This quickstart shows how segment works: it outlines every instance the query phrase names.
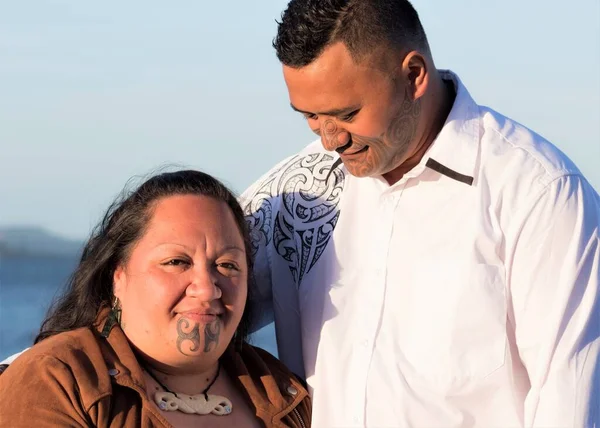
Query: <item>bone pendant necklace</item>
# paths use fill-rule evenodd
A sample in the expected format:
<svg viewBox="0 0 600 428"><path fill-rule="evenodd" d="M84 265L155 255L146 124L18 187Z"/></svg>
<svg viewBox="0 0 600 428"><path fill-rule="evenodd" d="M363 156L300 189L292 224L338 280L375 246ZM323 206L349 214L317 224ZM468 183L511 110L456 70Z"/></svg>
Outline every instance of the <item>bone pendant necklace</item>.
<svg viewBox="0 0 600 428"><path fill-rule="evenodd" d="M166 411L178 411L189 414L198 414L203 415L212 414L220 416L224 416L230 414L233 409L231 401L227 398L223 396L208 394L210 387L214 384L220 373L220 363L219 361L216 376L201 394L190 395L172 392L153 375L149 369L145 371L153 378L156 383L162 387L164 391L158 391L154 393L154 401L161 410Z"/></svg>

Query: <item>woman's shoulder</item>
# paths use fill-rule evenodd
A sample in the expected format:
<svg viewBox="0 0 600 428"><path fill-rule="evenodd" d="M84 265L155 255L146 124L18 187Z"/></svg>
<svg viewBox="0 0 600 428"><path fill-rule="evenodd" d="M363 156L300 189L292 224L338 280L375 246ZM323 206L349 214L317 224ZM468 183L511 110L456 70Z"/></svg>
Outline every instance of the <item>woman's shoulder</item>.
<svg viewBox="0 0 600 428"><path fill-rule="evenodd" d="M248 344L244 344L241 350L237 353L240 357L242 369L240 373L238 365L238 375L245 371L256 383L264 383L264 380L271 377L278 386L278 388L283 395L302 396L308 397L308 388L305 380L293 372L277 358L267 351L259 347Z"/></svg>
<svg viewBox="0 0 600 428"><path fill-rule="evenodd" d="M264 349L253 345L248 344L242 355L247 354L254 355L262 360L274 376L278 377L289 378L296 380L302 384L303 388L307 388L306 381L294 373L276 357Z"/></svg>
<svg viewBox="0 0 600 428"><path fill-rule="evenodd" d="M79 361L83 354L92 356L98 349L97 338L90 328L83 327L71 331L59 333L45 339L39 342L19 355L9 366L14 367L22 365L30 365L41 360L50 360L54 359L66 363L73 361Z"/></svg>
<svg viewBox="0 0 600 428"><path fill-rule="evenodd" d="M275 401L280 405L284 402L284 407L279 415L284 426L305 427L310 426L312 407L311 401L306 382L286 367L281 361L264 349L244 343L244 345L239 353L243 368L256 385L261 385L266 394L266 399ZM277 395L281 399L274 399Z"/></svg>
<svg viewBox="0 0 600 428"><path fill-rule="evenodd" d="M34 378L41 382L74 383L83 375L89 374L90 371L96 371L98 364L103 364L102 353L95 334L88 328L80 328L75 330L56 334L39 342L19 355L3 372L0 376L0 385L8 383L14 387L18 385L24 385L23 380Z"/></svg>
<svg viewBox="0 0 600 428"><path fill-rule="evenodd" d="M86 426L87 410L100 399L111 392L110 376L102 374L104 363L99 345L94 333L88 328L81 328L73 331L56 334L39 342L18 356L0 376L0 397L12 397L10 401L0 400L0 413L7 415L7 420L14 422L14 426L22 426L21 421L43 421L54 426L64 426L67 421L79 421Z"/></svg>
<svg viewBox="0 0 600 428"><path fill-rule="evenodd" d="M18 356L0 376L0 392L9 390L15 392L42 396L51 392L62 391L68 395L70 391L77 391L84 403L93 402L98 394L107 394L110 390L110 378L108 374L103 375L107 370L97 335L89 328L80 328L72 331L56 334L39 342Z"/></svg>

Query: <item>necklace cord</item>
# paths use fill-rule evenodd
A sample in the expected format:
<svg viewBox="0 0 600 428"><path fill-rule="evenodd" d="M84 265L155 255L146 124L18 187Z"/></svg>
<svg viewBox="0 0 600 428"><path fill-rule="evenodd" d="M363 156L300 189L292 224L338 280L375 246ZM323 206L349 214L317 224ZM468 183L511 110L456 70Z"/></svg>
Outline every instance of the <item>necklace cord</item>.
<svg viewBox="0 0 600 428"><path fill-rule="evenodd" d="M213 386L219 376L220 372L220 360L218 360L217 373L207 387L201 392L205 397L206 401L208 401L208 393L209 389ZM170 390L162 383L155 377L151 370L144 366L143 367L144 369L157 384L162 387L162 389L169 393L171 393L178 397L177 393Z"/></svg>

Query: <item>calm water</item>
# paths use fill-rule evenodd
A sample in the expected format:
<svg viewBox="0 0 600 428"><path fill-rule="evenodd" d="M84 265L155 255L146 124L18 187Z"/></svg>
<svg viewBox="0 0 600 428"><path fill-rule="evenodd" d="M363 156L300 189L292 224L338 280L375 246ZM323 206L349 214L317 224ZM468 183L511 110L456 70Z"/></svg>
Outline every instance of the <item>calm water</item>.
<svg viewBox="0 0 600 428"><path fill-rule="evenodd" d="M75 266L75 260L55 258L11 258L5 257L0 260L0 361L9 356L31 346L33 339L37 333L41 322L50 304L55 296L61 289ZM252 339L253 345L260 346L277 356L273 326L269 325L257 332Z"/></svg>

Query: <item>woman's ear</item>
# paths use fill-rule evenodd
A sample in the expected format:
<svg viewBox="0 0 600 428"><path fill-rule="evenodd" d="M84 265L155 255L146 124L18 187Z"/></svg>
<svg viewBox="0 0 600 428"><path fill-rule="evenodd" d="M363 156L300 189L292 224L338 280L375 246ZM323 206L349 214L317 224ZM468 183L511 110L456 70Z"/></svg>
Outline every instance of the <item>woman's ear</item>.
<svg viewBox="0 0 600 428"><path fill-rule="evenodd" d="M115 270L113 277L113 295L121 300L125 290L127 278L125 271L122 265L119 265Z"/></svg>

